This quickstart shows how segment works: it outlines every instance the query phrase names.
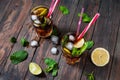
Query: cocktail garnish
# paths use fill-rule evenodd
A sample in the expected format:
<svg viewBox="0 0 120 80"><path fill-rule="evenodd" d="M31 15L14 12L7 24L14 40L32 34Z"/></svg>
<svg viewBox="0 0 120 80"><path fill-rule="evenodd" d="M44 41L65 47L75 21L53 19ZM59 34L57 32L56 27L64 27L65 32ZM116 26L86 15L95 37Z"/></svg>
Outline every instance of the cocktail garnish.
<svg viewBox="0 0 120 80"><path fill-rule="evenodd" d="M89 49L93 47L94 43L93 41L88 41L86 42L85 42L83 46L79 49L74 47L72 51L72 56L74 56L78 57L79 56L84 52Z"/></svg>

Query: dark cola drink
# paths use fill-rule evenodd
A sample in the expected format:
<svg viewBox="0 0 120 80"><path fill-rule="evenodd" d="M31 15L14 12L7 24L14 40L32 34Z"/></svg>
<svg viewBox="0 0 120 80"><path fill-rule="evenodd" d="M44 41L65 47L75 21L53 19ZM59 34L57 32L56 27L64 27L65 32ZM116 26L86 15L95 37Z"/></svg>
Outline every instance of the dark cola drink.
<svg viewBox="0 0 120 80"><path fill-rule="evenodd" d="M53 30L52 22L50 18L46 17L48 13L49 9L47 7L43 6L39 6L34 8L31 10L31 17L33 24L34 27L36 32L37 32L38 36L42 37L43 38L49 37L51 34Z"/></svg>

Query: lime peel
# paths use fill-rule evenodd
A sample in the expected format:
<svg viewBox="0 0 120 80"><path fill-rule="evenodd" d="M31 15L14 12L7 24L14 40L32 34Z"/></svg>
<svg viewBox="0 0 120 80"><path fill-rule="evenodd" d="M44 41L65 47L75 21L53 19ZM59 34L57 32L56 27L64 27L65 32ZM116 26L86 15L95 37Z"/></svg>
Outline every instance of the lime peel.
<svg viewBox="0 0 120 80"><path fill-rule="evenodd" d="M33 62L32 61L29 65L29 71L34 75L38 75L42 73L42 71L41 67L37 64Z"/></svg>

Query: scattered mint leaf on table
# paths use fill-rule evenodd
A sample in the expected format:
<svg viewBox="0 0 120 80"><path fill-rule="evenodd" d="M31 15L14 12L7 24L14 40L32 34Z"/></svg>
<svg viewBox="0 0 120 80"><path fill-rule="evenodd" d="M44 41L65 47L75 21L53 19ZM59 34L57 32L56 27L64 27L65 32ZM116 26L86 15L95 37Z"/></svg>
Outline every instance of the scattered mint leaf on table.
<svg viewBox="0 0 120 80"><path fill-rule="evenodd" d="M16 43L17 41L15 37L11 37L10 42L12 43Z"/></svg>
<svg viewBox="0 0 120 80"><path fill-rule="evenodd" d="M52 76L56 76L58 71L58 65L56 61L50 58L45 58L45 60L44 61L47 66L48 67L44 70L48 73L52 72Z"/></svg>
<svg viewBox="0 0 120 80"><path fill-rule="evenodd" d="M29 43L25 38L21 38L21 42L20 40L22 46L25 47L29 45Z"/></svg>
<svg viewBox="0 0 120 80"><path fill-rule="evenodd" d="M59 9L64 15L70 14L69 13L68 7L67 9L65 6L60 6Z"/></svg>
<svg viewBox="0 0 120 80"><path fill-rule="evenodd" d="M23 50L19 50L21 51L17 51L13 53L10 57L10 59L13 64L17 64L25 60L28 56L28 55L27 51Z"/></svg>
<svg viewBox="0 0 120 80"><path fill-rule="evenodd" d="M93 73L93 72L87 75L88 80L95 80Z"/></svg>
<svg viewBox="0 0 120 80"><path fill-rule="evenodd" d="M82 21L86 23L89 23L92 19L88 14L84 13L83 13L82 17ZM79 12L78 14L79 18L81 14Z"/></svg>

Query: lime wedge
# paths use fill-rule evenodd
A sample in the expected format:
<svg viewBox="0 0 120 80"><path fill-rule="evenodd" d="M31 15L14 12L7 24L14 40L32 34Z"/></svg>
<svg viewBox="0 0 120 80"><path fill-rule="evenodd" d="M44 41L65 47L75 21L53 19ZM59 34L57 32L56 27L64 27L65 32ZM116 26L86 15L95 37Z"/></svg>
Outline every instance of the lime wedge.
<svg viewBox="0 0 120 80"><path fill-rule="evenodd" d="M29 71L34 75L38 75L42 73L42 71L41 67L37 64L33 62L32 61L29 65Z"/></svg>

